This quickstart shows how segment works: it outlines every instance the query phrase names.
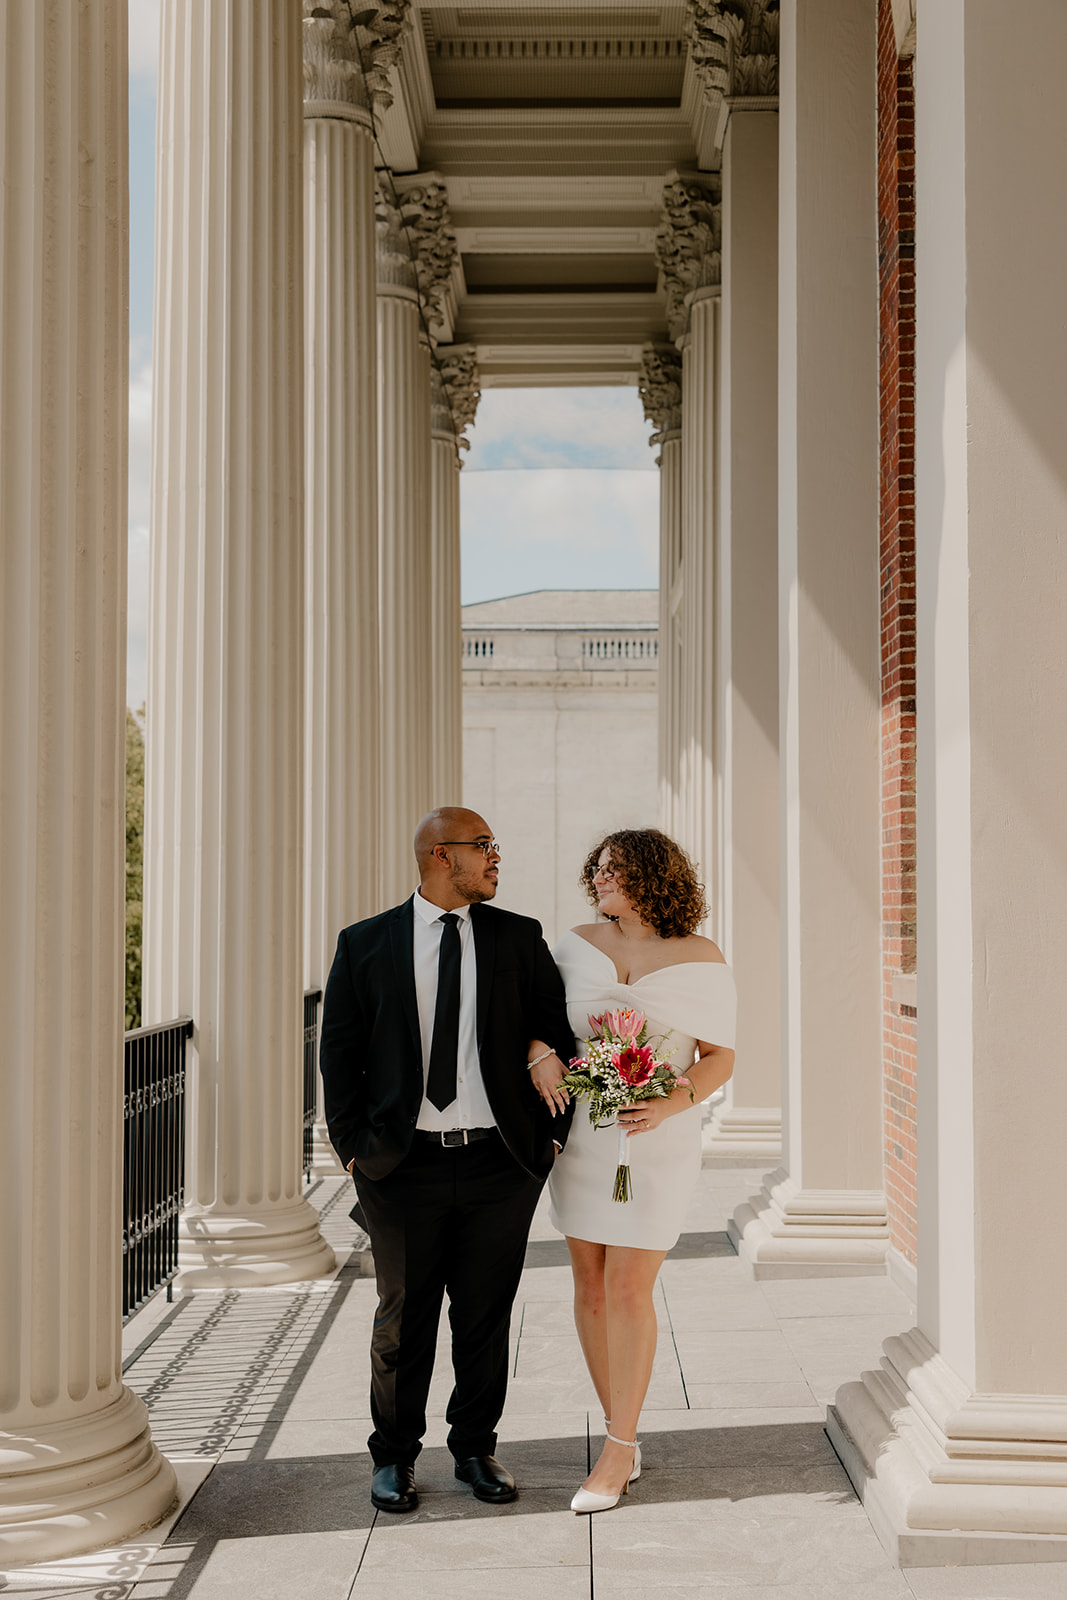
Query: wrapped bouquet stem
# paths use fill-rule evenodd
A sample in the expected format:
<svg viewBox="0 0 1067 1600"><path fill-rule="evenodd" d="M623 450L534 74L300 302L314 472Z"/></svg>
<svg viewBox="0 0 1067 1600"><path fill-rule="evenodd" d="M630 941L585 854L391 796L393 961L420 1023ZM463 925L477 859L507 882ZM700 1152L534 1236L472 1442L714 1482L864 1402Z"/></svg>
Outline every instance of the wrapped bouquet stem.
<svg viewBox="0 0 1067 1600"><path fill-rule="evenodd" d="M689 1077L661 1053L669 1034L656 1041L654 1046L646 1042L648 1029L645 1013L627 1009L607 1011L589 1018L592 1036L585 1041L585 1054L571 1059L565 1087L573 1097L588 1102L589 1118L594 1128L606 1127L616 1120L619 1112L642 1101L668 1098L678 1086L688 1088L690 1100L695 1099ZM633 1197L628 1130L618 1125L618 1157L612 1197L615 1202L626 1203Z"/></svg>

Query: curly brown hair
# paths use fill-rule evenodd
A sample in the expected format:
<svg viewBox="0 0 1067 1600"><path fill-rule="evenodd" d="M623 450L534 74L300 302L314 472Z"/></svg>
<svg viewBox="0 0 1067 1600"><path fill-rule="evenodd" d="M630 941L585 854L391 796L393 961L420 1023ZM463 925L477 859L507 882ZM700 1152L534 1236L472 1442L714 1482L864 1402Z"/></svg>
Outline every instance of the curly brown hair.
<svg viewBox="0 0 1067 1600"><path fill-rule="evenodd" d="M626 894L638 916L662 937L682 937L693 933L708 913L703 886L698 880L694 864L679 845L661 831L650 828L619 830L604 837L588 854L579 877L593 907L599 906L594 881L601 853L607 848L611 851L611 866L616 871L618 887Z"/></svg>

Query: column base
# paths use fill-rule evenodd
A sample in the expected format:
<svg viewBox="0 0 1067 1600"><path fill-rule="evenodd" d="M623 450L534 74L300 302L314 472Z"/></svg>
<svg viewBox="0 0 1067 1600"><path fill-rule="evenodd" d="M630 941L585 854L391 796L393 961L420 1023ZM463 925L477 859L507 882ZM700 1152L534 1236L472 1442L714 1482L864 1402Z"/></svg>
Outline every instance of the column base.
<svg viewBox="0 0 1067 1600"><path fill-rule="evenodd" d="M333 1271L336 1264L332 1248L321 1238L318 1214L308 1201L299 1198L289 1203L236 1213L208 1208L186 1207L179 1224L179 1271L174 1283L177 1289L238 1288L279 1285L315 1279Z"/></svg>
<svg viewBox="0 0 1067 1600"><path fill-rule="evenodd" d="M801 1190L782 1167L766 1176L762 1192L740 1205L728 1223L728 1234L739 1256L747 1262L755 1278L782 1278L816 1276L884 1275L889 1241L888 1215L885 1195L876 1191Z"/></svg>
<svg viewBox="0 0 1067 1600"><path fill-rule="evenodd" d="M310 1173L313 1178L338 1177L345 1177L349 1176L341 1164L330 1141L325 1121L318 1121L313 1125L312 1136L312 1161Z"/></svg>
<svg viewBox="0 0 1067 1600"><path fill-rule="evenodd" d="M161 1521L176 1501L178 1490L174 1469L151 1441L147 1408L137 1396L123 1386L116 1399L101 1409L65 1421L0 1434L0 1566L64 1559L123 1542Z"/></svg>
<svg viewBox="0 0 1067 1600"><path fill-rule="evenodd" d="M747 1165L781 1159L781 1108L751 1108L732 1106L722 1103L714 1107L711 1117L701 1132L704 1164L720 1165L727 1161Z"/></svg>
<svg viewBox="0 0 1067 1600"><path fill-rule="evenodd" d="M973 1395L918 1329L886 1341L881 1367L842 1387L828 1413L827 1432L887 1551L903 1566L1006 1564L1014 1562L1067 1562L1067 1400L1060 1396Z"/></svg>

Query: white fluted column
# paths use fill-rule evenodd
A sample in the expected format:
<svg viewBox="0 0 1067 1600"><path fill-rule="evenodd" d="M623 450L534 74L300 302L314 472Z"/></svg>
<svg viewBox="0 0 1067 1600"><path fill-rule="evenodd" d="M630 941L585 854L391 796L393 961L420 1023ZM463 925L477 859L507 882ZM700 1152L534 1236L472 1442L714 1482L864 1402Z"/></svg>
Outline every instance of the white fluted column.
<svg viewBox="0 0 1067 1600"><path fill-rule="evenodd" d="M681 659L680 614L683 574L681 558L682 454L682 434L679 426L660 435L659 530L660 534L658 659L657 670L659 746L659 824L672 838L678 834L678 789L681 746Z"/></svg>
<svg viewBox="0 0 1067 1600"><path fill-rule="evenodd" d="M734 1076L704 1135L706 1155L752 1164L781 1155L781 1041L780 1004L777 513L777 286L778 120L775 111L747 111L742 100L729 116L723 150L721 565L718 624L722 655L729 667L718 676L716 703L722 731L722 938L738 983L739 1022Z"/></svg>
<svg viewBox="0 0 1067 1600"><path fill-rule="evenodd" d="M1042 198L1060 185L1067 120L1058 74L1067 46L1067 14L1057 0L1038 0L1027 12L1034 34L1006 34L992 8L947 0L924 9L916 71L918 303L916 453L919 1003L918 1326L886 1344L881 1369L840 1390L830 1422L836 1444L886 1545L906 1565L1067 1561L1067 1244L1058 1200L1067 1099L1062 1047L1067 1024L1067 854L1062 818L1067 772L1067 660L1063 624L1067 490L1062 444L1067 428L1067 335L1061 295L1067 216ZM987 116L992 96L1021 110L1003 125Z"/></svg>
<svg viewBox="0 0 1067 1600"><path fill-rule="evenodd" d="M436 804L462 804L462 649L460 583L460 504L459 481L460 461L457 435L441 373L435 362L432 368L432 424L430 496L432 553L431 558L431 644L433 699L432 710L432 783Z"/></svg>
<svg viewBox="0 0 1067 1600"><path fill-rule="evenodd" d="M683 347L681 461L682 465L680 634L681 650L679 783L677 837L696 862L705 886L710 911L708 933L719 938L719 863L715 696L717 657L716 602L718 455L718 378L720 294L717 286L696 290L689 312L689 329Z"/></svg>
<svg viewBox="0 0 1067 1600"><path fill-rule="evenodd" d="M162 0L161 32L151 571L146 777L144 978L146 1021L188 1012L195 1024L187 1106L186 1206L181 1223L181 1285L192 1287L284 1282L316 1277L334 1265L313 1209L300 1195L302 1075L302 816L304 583L301 18L289 0L214 0L210 7Z"/></svg>
<svg viewBox="0 0 1067 1600"><path fill-rule="evenodd" d="M818 0L782 10L780 125L779 336L779 546L784 1060L782 1167L767 1177L762 1196L739 1209L730 1226L743 1254L760 1274L882 1271L889 1237L882 1174L880 911L879 594L876 165L876 8L838 0Z"/></svg>
<svg viewBox="0 0 1067 1600"><path fill-rule="evenodd" d="M145 1405L121 1383L122 1085L127 360L127 72L125 0L73 8L12 0L0 10L0 286L0 765L4 842L0 866L0 1085L0 1564L60 1558L129 1537L162 1517L176 1494L175 1475L151 1441Z"/></svg>
<svg viewBox="0 0 1067 1600"><path fill-rule="evenodd" d="M395 904L407 897L418 882L411 842L418 819L435 804L432 763L432 639L430 486L431 462L430 351L423 329L414 275L392 206L379 203L378 270L379 406L379 497L381 792L382 903ZM384 208L391 214L387 224L381 221Z"/></svg>
<svg viewBox="0 0 1067 1600"><path fill-rule="evenodd" d="M306 592L305 596L304 983L308 989L324 989L340 928L381 910L379 872L378 699L377 381L373 129L368 98L345 6L335 3L332 9L304 0L304 215ZM313 1148L313 1175L341 1172L325 1127L320 1080Z"/></svg>
<svg viewBox="0 0 1067 1600"><path fill-rule="evenodd" d="M638 384L646 419L655 427L649 443L659 449L659 590L657 682L658 690L658 800L659 824L671 837L677 834L678 785L681 739L679 612L682 588L682 357L672 344L648 345L643 354Z"/></svg>

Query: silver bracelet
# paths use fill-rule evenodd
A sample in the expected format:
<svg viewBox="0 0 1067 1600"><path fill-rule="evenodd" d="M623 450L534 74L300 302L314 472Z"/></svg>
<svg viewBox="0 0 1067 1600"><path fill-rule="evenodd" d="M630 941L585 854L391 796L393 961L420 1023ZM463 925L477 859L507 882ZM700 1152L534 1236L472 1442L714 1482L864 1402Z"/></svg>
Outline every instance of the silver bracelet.
<svg viewBox="0 0 1067 1600"><path fill-rule="evenodd" d="M531 1070L542 1061L556 1053L551 1047L533 1060L527 1062L527 1070Z"/></svg>

